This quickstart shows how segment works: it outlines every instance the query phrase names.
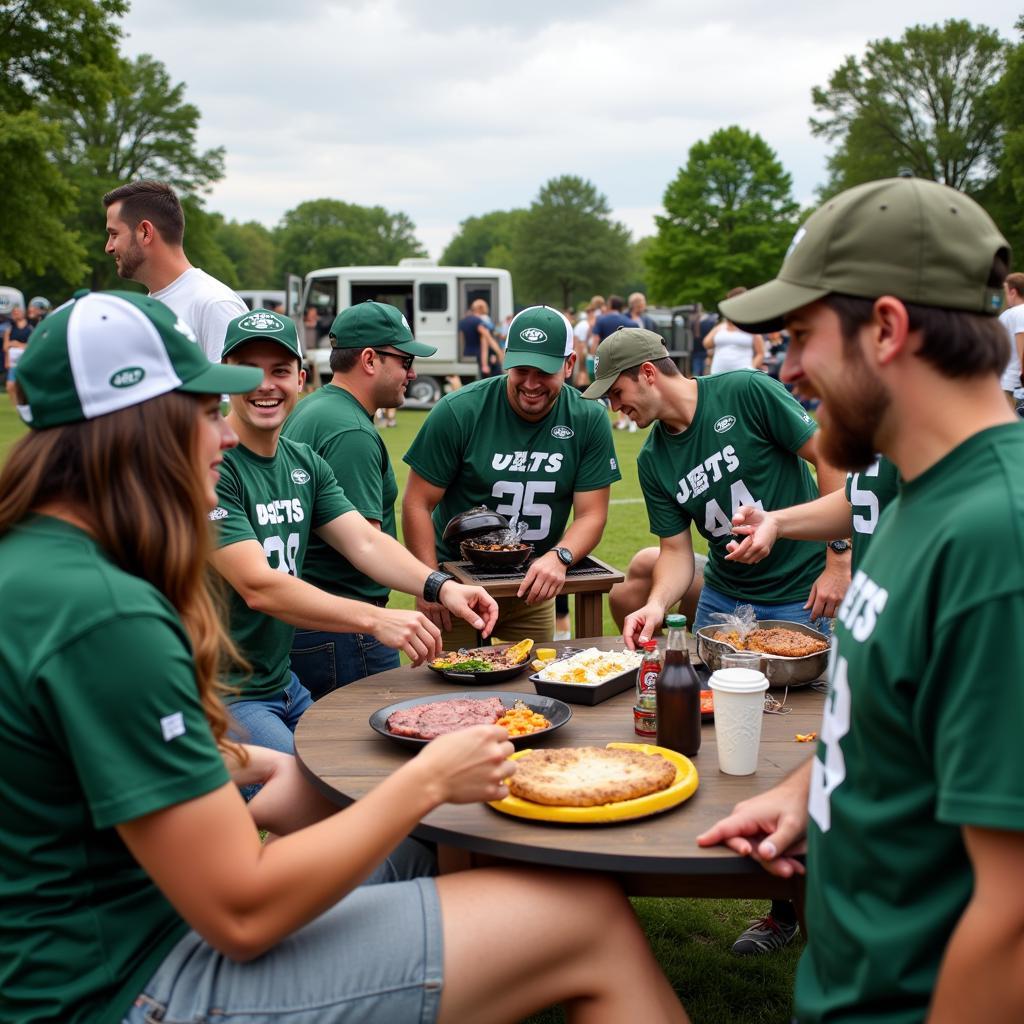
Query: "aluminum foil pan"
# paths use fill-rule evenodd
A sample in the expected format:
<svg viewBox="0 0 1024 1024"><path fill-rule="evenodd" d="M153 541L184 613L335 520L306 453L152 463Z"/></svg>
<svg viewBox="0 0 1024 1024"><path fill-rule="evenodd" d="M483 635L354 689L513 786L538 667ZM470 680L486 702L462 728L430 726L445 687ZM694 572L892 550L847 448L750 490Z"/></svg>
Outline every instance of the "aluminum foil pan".
<svg viewBox="0 0 1024 1024"><path fill-rule="evenodd" d="M827 668L829 653L827 649L821 652L796 658L762 654L760 668L772 688L792 687L796 688L809 685L822 677ZM716 625L703 627L695 632L698 654L712 673L720 668L722 655L737 650L732 645L710 638L723 627ZM804 624L780 620L760 620L757 625L765 629L779 627L799 632L831 644L831 637Z"/></svg>

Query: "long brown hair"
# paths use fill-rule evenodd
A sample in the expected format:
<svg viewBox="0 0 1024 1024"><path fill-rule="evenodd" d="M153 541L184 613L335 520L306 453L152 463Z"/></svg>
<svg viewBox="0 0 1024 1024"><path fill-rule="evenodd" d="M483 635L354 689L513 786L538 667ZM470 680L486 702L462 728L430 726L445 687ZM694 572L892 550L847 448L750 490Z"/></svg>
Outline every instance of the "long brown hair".
<svg viewBox="0 0 1024 1024"><path fill-rule="evenodd" d="M176 391L143 403L87 421L28 433L13 447L0 473L0 537L35 510L51 503L61 503L82 520L113 562L126 572L146 580L159 590L178 612L192 644L197 686L204 711L218 745L224 745L229 720L220 696L228 690L219 680L228 663L242 661L225 630L220 598L206 568L211 541L206 492L196 459L200 398Z"/></svg>

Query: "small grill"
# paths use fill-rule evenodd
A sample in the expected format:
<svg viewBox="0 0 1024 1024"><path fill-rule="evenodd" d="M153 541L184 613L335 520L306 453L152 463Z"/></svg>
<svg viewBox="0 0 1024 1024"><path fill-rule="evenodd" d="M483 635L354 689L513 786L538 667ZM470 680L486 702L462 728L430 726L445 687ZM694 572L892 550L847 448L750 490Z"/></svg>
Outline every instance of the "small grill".
<svg viewBox="0 0 1024 1024"><path fill-rule="evenodd" d="M459 570L460 575L474 582L492 582L521 580L525 574L526 567L513 571L498 570L490 571L482 570L466 560L450 563ZM567 570L567 579L599 578L618 575L587 557Z"/></svg>

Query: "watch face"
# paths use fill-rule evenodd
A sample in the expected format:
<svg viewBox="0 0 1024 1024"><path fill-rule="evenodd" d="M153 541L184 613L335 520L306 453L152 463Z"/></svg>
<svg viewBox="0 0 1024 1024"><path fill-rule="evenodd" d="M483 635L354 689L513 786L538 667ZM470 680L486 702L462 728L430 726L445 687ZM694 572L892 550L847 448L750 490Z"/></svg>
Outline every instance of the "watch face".
<svg viewBox="0 0 1024 1024"><path fill-rule="evenodd" d="M849 542L845 540L838 540L829 542L829 546L835 553L842 553L850 549L851 546Z"/></svg>
<svg viewBox="0 0 1024 1024"><path fill-rule="evenodd" d="M557 547L555 552L562 563L567 566L572 563L572 556L568 549L561 547Z"/></svg>

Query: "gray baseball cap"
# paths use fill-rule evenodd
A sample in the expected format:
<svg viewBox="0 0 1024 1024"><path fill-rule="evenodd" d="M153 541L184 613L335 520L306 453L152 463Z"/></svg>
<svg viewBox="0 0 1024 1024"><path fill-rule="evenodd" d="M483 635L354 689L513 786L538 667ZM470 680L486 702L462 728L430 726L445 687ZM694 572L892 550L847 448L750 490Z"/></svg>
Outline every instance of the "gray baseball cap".
<svg viewBox="0 0 1024 1024"><path fill-rule="evenodd" d="M663 338L655 332L642 328L621 327L599 344L594 360L595 380L582 394L583 399L596 399L602 397L614 383L623 371L647 362L651 362L667 357L668 352Z"/></svg>

